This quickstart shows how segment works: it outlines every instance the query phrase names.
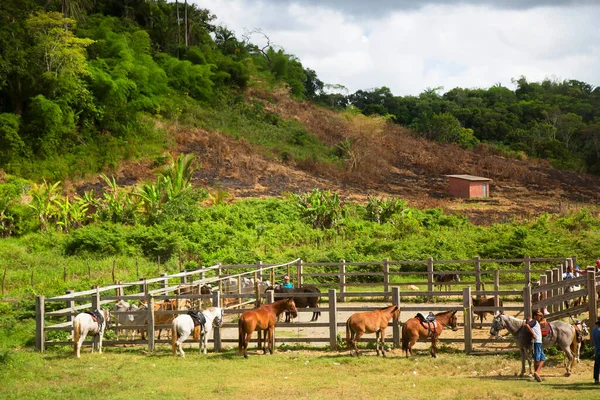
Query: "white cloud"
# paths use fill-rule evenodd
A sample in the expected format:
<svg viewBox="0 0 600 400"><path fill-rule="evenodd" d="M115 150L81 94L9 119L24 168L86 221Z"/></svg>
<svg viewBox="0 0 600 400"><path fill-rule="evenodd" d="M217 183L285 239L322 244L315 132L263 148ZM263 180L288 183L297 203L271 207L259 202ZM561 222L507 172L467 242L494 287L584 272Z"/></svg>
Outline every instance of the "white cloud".
<svg viewBox="0 0 600 400"><path fill-rule="evenodd" d="M269 36L272 42L283 47L287 53L296 55L306 67L314 69L323 82L344 84L351 91L387 86L397 95L418 94L428 87L444 86L446 91L456 87L488 87L499 82L511 88L511 79L525 75L529 81L555 77L561 79L578 79L594 85L600 84L600 31L596 26L595 16L600 15L600 4L572 6L567 5L529 8L499 8L461 3L448 5L436 0L421 8L390 8L387 13L352 14L337 1L328 7L295 3L241 0L195 0L199 5L213 11L221 22L239 36L247 29L260 28Z"/></svg>

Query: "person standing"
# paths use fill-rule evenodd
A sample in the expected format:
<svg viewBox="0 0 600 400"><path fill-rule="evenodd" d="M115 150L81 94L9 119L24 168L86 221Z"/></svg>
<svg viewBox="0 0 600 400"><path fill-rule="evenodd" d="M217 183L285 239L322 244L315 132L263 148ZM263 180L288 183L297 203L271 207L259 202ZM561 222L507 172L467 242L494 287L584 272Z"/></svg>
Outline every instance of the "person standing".
<svg viewBox="0 0 600 400"><path fill-rule="evenodd" d="M527 322L525 325L531 334L532 335L532 339L534 351L534 366L535 368L534 377L537 382L541 382L543 380L540 376L541 369L545 363L546 359L543 349L542 340L542 336L540 324L540 320L544 317L540 310L536 310L531 321Z"/></svg>
<svg viewBox="0 0 600 400"><path fill-rule="evenodd" d="M592 340L594 345L595 351L594 374L594 384L600 384L599 378L600 376L600 317L596 320L595 327L592 331Z"/></svg>
<svg viewBox="0 0 600 400"><path fill-rule="evenodd" d="M291 289L293 288L293 284L291 283L290 279L291 278L287 275L284 276L284 281L283 288L287 289Z"/></svg>

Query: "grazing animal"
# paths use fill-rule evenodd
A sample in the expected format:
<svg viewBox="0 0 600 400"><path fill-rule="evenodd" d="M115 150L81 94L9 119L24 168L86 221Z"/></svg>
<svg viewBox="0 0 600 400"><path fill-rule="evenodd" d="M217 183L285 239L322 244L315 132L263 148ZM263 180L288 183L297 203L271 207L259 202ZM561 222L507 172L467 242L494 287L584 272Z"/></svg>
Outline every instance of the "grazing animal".
<svg viewBox="0 0 600 400"><path fill-rule="evenodd" d="M195 325L193 316L186 314L180 314L173 320L172 331L172 352L176 357L178 348L182 357L186 357L181 344L193 333L193 339L199 341L199 353L203 350L203 354L207 354L207 349L208 337L213 328L221 327L223 320L223 309L218 307L210 307L200 313L204 316L204 323L199 325Z"/></svg>
<svg viewBox="0 0 600 400"><path fill-rule="evenodd" d="M495 303L494 298L487 298L483 294L482 296L474 297L472 298L472 302L474 307L495 307ZM486 318L486 314L494 315L496 313L492 310L476 311L472 312L480 319L480 329L482 329L482 323ZM499 306L502 307L503 305L502 299L499 299Z"/></svg>
<svg viewBox="0 0 600 400"><path fill-rule="evenodd" d="M297 310L293 298L287 298L273 303L265 304L253 310L248 310L242 313L238 322L239 337L238 344L238 351L243 354L244 358L248 358L247 351L249 342L254 331L265 331L263 347L265 355L268 350L273 355L274 339L273 333L276 322L278 316L285 311L289 311L294 319L297 315ZM268 339L268 347L267 344L267 337Z"/></svg>
<svg viewBox="0 0 600 400"><path fill-rule="evenodd" d="M147 323L147 308L139 308L134 304L130 304L122 299L114 305L115 317L119 327L116 332L116 338L119 339L119 332L125 330L127 331L126 336L127 341L129 338L129 332L131 332L131 340L135 339L135 334L136 330L127 328L125 327L130 326L143 325Z"/></svg>
<svg viewBox="0 0 600 400"><path fill-rule="evenodd" d="M525 360L528 360L529 370L529 375L532 375L532 347L531 335L525 326L525 321L502 313L497 313L494 317L490 331L491 336L498 336L501 329L506 329L513 335L514 339L520 350L522 369L520 374L521 378L525 373ZM542 338L544 348L557 344L563 352L565 357L564 362L566 370L565 376L570 376L574 361L573 354L570 347L573 342L575 334L575 328L566 322L558 321L549 322L551 329L551 333Z"/></svg>
<svg viewBox="0 0 600 400"><path fill-rule="evenodd" d="M308 285L297 288L284 288L280 285L276 285L275 287L270 287L266 290L274 289L274 293L290 295L293 299L297 308L318 308L318 304L321 292L315 285ZM321 311L314 311L310 322L316 322L321 314ZM298 297L293 295L297 293L315 293L315 296L307 297ZM290 323L290 316L289 312L285 312L286 317L285 322Z"/></svg>
<svg viewBox="0 0 600 400"><path fill-rule="evenodd" d="M432 338L431 356L435 358L436 356L436 346L437 340L441 334L444 327L447 325L451 327L453 331L458 330L457 325L457 310L452 310L439 313L435 315L435 322L427 322L418 317L414 317L407 320L402 327L402 349L408 358L409 353L413 356L413 352L412 348L418 339Z"/></svg>
<svg viewBox="0 0 600 400"><path fill-rule="evenodd" d="M355 313L349 317L346 323L346 342L351 351L351 355L359 356L360 354L357 348L357 343L364 333L376 333L376 347L377 355L379 355L379 342L381 337L381 352L383 357L386 357L384 344L385 332L391 318L398 322L400 315L400 310L397 305L393 305L377 310L372 311Z"/></svg>
<svg viewBox="0 0 600 400"><path fill-rule="evenodd" d="M442 290L442 286L445 286L445 290L447 291L451 290L451 282L460 282L460 277L458 274L442 273L438 273L436 274L435 275L435 282L438 283L438 286L440 292Z"/></svg>
<svg viewBox="0 0 600 400"><path fill-rule="evenodd" d="M414 291L419 291L419 288L415 285L408 285L408 289Z"/></svg>
<svg viewBox="0 0 600 400"><path fill-rule="evenodd" d="M589 329L586 323L580 320L574 319L572 325L575 330L575 334L571 346L571 350L574 356L576 362L579 363L580 361L580 352L582 344L585 339L585 337L589 335Z"/></svg>
<svg viewBox="0 0 600 400"><path fill-rule="evenodd" d="M103 310L101 309L77 314L73 321L74 343L74 355L79 359L81 347L87 335L90 334L94 335L92 342L92 354L95 348L101 355L102 351L102 340L107 325L110 320L110 314L108 310Z"/></svg>

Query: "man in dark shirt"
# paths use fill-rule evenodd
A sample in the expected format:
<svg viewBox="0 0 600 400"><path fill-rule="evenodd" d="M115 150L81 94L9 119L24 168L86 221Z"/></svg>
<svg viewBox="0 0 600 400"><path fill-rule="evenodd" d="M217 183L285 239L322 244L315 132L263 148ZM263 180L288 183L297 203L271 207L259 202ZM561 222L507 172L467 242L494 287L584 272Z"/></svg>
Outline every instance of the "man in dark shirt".
<svg viewBox="0 0 600 400"><path fill-rule="evenodd" d="M594 345L595 351L594 376L595 384L599 384L600 366L600 316L594 325L596 325L592 332L592 340Z"/></svg>

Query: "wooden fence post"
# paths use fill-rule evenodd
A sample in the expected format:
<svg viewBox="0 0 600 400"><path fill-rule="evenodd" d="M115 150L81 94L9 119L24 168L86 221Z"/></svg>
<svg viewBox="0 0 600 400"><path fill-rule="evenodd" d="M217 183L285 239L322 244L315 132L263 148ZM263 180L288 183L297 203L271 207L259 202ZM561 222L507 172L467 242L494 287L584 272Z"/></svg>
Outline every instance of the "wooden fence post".
<svg viewBox="0 0 600 400"><path fill-rule="evenodd" d="M168 278L166 278L168 274L167 273L163 273L161 276L163 277L163 280L161 282L161 288L163 289L163 293L166 295L167 294L167 290L166 290L168 286Z"/></svg>
<svg viewBox="0 0 600 400"><path fill-rule="evenodd" d="M99 289L97 285L94 285L92 288L96 290L94 294L93 293L91 303L92 305L92 310L100 309L100 294Z"/></svg>
<svg viewBox="0 0 600 400"><path fill-rule="evenodd" d="M553 282L558 282L561 276L560 274L559 276L559 269L557 268L553 268ZM559 289L553 289L552 292L552 297L560 296L559 295ZM560 306L557 304L553 304L552 309L553 307L553 312L557 312L560 310Z"/></svg>
<svg viewBox="0 0 600 400"><path fill-rule="evenodd" d="M383 280L384 292L389 292L389 286L390 282L389 273L389 261L386 257L383 261ZM384 296L384 300L386 303L389 299L389 296L385 295L387 296Z"/></svg>
<svg viewBox="0 0 600 400"><path fill-rule="evenodd" d="M401 344L401 338L400 319L393 322L392 328L394 348L399 349ZM396 305L400 310L400 289L398 286L394 286L391 288L392 294L392 305Z"/></svg>
<svg viewBox="0 0 600 400"><path fill-rule="evenodd" d="M342 294L346 292L346 264L344 259L340 260L339 271L339 284L340 290L339 294ZM339 302L345 302L345 297L341 296L337 298Z"/></svg>
<svg viewBox="0 0 600 400"><path fill-rule="evenodd" d="M473 349L472 334L472 324L473 316L472 307L471 286L463 287L463 297L464 319L464 346L466 354L471 353Z"/></svg>
<svg viewBox="0 0 600 400"><path fill-rule="evenodd" d="M297 283L298 287L303 287L304 283L303 278L303 261L301 260L299 260L297 268L297 276L298 274Z"/></svg>
<svg viewBox="0 0 600 400"><path fill-rule="evenodd" d="M72 322L73 318L73 314L75 313L75 302L74 302L72 297L70 297L66 302L66 308L69 308L72 314L67 314L66 318L67 322ZM65 294L69 295L74 293L74 290L66 290ZM73 330L71 328L70 332L71 338L73 334Z"/></svg>
<svg viewBox="0 0 600 400"><path fill-rule="evenodd" d="M155 348L155 326L154 303L154 299L152 295L147 294L146 299L147 297L148 311L147 319L148 329L148 351L153 352Z"/></svg>
<svg viewBox="0 0 600 400"><path fill-rule="evenodd" d="M589 318L589 322L588 326L592 326L596 321L598 317L597 309L598 299L596 281L596 274L594 270L591 269L587 271L588 282L587 280L588 296Z"/></svg>
<svg viewBox="0 0 600 400"><path fill-rule="evenodd" d="M575 268L578 264L577 263L577 258L574 254L572 257L571 255L571 265L573 266L574 270Z"/></svg>
<svg viewBox="0 0 600 400"><path fill-rule="evenodd" d="M532 318L532 306L531 285L528 285L524 287L523 291L524 311L524 315L525 319Z"/></svg>
<svg viewBox="0 0 600 400"><path fill-rule="evenodd" d="M42 296L36 296L36 350L43 352L45 351L45 332L44 328L45 316L45 298L42 294Z"/></svg>
<svg viewBox="0 0 600 400"><path fill-rule="evenodd" d="M475 271L476 285L476 289L477 291L481 290L481 267L480 258L479 256L475 256L474 261L475 259Z"/></svg>
<svg viewBox="0 0 600 400"><path fill-rule="evenodd" d="M551 269L547 269L549 270L546 270L546 280L547 284L553 283L553 279L554 277L553 272ZM545 292L546 298L546 299L551 297L553 294L552 290L548 290ZM553 310L553 305L550 305L546 307L547 311L552 312Z"/></svg>
<svg viewBox="0 0 600 400"><path fill-rule="evenodd" d="M525 256L524 263L524 269L525 281L524 286L526 286L530 284L531 280L531 257L529 256Z"/></svg>
<svg viewBox="0 0 600 400"><path fill-rule="evenodd" d="M494 296L494 305L495 307L499 307L499 296L496 292L500 290L499 287L500 285L499 280L500 282L499 276L500 274L498 269L497 268L494 272L494 290L496 293Z"/></svg>
<svg viewBox="0 0 600 400"><path fill-rule="evenodd" d="M427 261L427 270L428 290L430 292L432 292L434 288L433 287L433 258L429 257ZM433 297L432 296L428 296L428 301L433 301Z"/></svg>
<svg viewBox="0 0 600 400"><path fill-rule="evenodd" d="M184 270L180 270L180 274L182 274L182 276L180 278L180 284L185 284L187 281L187 275L186 277L185 272Z"/></svg>
<svg viewBox="0 0 600 400"><path fill-rule="evenodd" d="M219 327L215 327L213 336L214 342L214 350L219 353L222 349L221 336L221 328ZM213 307L220 307L220 292L216 291L217 292L214 292L212 296L213 296L212 301Z"/></svg>
<svg viewBox="0 0 600 400"><path fill-rule="evenodd" d="M218 263L217 274L219 281L218 279L218 284L219 292L222 292L223 288L222 287L221 270L221 263Z"/></svg>
<svg viewBox="0 0 600 400"><path fill-rule="evenodd" d="M328 289L329 305L329 319L330 341L330 349L333 351L337 351L337 297L335 289Z"/></svg>
<svg viewBox="0 0 600 400"><path fill-rule="evenodd" d="M256 264L256 270L258 271L258 275L257 280L258 278L261 282L263 279L263 262L261 261L257 261Z"/></svg>

